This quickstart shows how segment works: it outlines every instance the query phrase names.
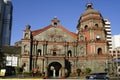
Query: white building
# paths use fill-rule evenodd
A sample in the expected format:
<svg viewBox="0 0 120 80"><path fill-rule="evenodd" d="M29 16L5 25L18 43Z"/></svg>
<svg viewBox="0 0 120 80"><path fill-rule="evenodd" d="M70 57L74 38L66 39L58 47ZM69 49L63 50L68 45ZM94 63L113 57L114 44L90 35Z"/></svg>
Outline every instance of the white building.
<svg viewBox="0 0 120 80"><path fill-rule="evenodd" d="M112 36L112 45L113 49L120 47L120 34L118 35L116 35Z"/></svg>
<svg viewBox="0 0 120 80"><path fill-rule="evenodd" d="M111 28L110 23L108 19L104 19L105 23L106 36L106 39L108 43L109 47L109 51L112 50L112 39L111 32Z"/></svg>

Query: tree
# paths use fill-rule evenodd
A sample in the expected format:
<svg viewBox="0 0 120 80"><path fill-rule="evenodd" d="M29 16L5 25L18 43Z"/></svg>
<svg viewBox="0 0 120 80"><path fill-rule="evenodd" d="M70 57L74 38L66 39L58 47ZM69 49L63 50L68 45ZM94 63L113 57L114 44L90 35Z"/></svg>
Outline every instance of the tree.
<svg viewBox="0 0 120 80"><path fill-rule="evenodd" d="M86 68L85 70L86 74L89 74L92 70L90 68Z"/></svg>
<svg viewBox="0 0 120 80"><path fill-rule="evenodd" d="M4 57L5 57L1 51L1 48L0 50L0 70L3 66L4 68L4 64L5 60Z"/></svg>

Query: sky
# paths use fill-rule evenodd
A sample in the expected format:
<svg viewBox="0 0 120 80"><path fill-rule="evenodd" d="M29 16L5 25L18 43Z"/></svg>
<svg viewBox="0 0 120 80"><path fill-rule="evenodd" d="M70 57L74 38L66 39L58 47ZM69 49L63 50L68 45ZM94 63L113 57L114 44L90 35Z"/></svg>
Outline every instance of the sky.
<svg viewBox="0 0 120 80"><path fill-rule="evenodd" d="M11 45L14 45L15 42L20 41L23 37L23 30L27 29L26 28L26 25L31 25L31 29L32 31L34 30L41 29L49 25L50 24L52 19L56 16L60 20L60 24L70 31L72 32L76 32L77 30L76 25L77 27L78 20L83 12L84 12L86 8L86 4L89 2L91 2L93 4L93 8L96 10L97 10L102 14L103 18L108 18L111 24L111 29L112 35L115 35L120 34L120 25L119 27L120 19L120 0L11 0L13 5L13 15L12 28L11 41Z"/></svg>

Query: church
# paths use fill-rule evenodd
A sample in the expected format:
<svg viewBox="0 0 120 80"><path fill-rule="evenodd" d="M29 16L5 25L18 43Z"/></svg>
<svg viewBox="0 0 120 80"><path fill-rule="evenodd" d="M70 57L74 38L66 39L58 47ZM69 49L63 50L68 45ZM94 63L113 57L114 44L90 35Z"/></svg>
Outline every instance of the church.
<svg viewBox="0 0 120 80"><path fill-rule="evenodd" d="M56 17L52 19L50 25L47 26L41 29L35 30L32 31L30 25L27 25L25 30L23 32L24 37L20 40L21 44L21 53L19 59L19 66L24 66L25 71L30 71L34 69L34 68L38 68L40 72L44 72L45 74L45 76L50 76L65 77L66 72L68 74L70 74L76 72L76 69L80 68L83 72L85 69L85 68L89 68L93 71L91 72L105 72L103 71L107 68L109 68L109 64L108 66L107 62L110 58L109 53L109 45L107 39L106 41L106 36L107 34L105 28L105 23L104 19L99 11L98 11L93 8L92 3L88 3L87 2L85 11L83 12L78 21L77 28L76 26L77 32L77 33L72 32L66 29L65 27L61 26L59 19L56 18Z"/></svg>

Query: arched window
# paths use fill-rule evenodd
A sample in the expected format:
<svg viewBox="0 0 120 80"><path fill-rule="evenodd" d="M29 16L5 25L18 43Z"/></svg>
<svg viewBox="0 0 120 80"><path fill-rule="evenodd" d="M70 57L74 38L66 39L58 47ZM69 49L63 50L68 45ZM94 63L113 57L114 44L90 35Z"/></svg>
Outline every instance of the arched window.
<svg viewBox="0 0 120 80"><path fill-rule="evenodd" d="M55 28L57 25L56 21L54 24Z"/></svg>
<svg viewBox="0 0 120 80"><path fill-rule="evenodd" d="M120 53L120 51L117 51L117 53Z"/></svg>
<svg viewBox="0 0 120 80"><path fill-rule="evenodd" d="M84 41L84 37L82 36L80 36L79 40Z"/></svg>
<svg viewBox="0 0 120 80"><path fill-rule="evenodd" d="M113 53L116 53L116 51L113 51Z"/></svg>
<svg viewBox="0 0 120 80"><path fill-rule="evenodd" d="M98 24L95 24L95 27L98 27Z"/></svg>
<svg viewBox="0 0 120 80"><path fill-rule="evenodd" d="M53 52L53 56L56 56L56 52L54 50Z"/></svg>
<svg viewBox="0 0 120 80"><path fill-rule="evenodd" d="M41 49L38 49L38 51L37 55L41 56Z"/></svg>
<svg viewBox="0 0 120 80"><path fill-rule="evenodd" d="M26 33L25 34L25 38L28 38L28 35L30 34Z"/></svg>
<svg viewBox="0 0 120 80"><path fill-rule="evenodd" d="M87 29L88 27L88 25L86 25L85 24L84 29Z"/></svg>
<svg viewBox="0 0 120 80"><path fill-rule="evenodd" d="M27 52L27 45L24 45L24 52Z"/></svg>
<svg viewBox="0 0 120 80"><path fill-rule="evenodd" d="M99 48L98 47L97 52L98 55L102 54L102 50L103 49Z"/></svg>
<svg viewBox="0 0 120 80"><path fill-rule="evenodd" d="M72 56L72 51L70 49L67 54L68 57Z"/></svg>

